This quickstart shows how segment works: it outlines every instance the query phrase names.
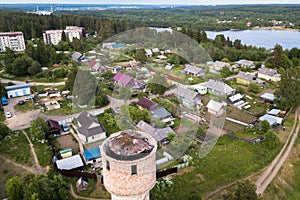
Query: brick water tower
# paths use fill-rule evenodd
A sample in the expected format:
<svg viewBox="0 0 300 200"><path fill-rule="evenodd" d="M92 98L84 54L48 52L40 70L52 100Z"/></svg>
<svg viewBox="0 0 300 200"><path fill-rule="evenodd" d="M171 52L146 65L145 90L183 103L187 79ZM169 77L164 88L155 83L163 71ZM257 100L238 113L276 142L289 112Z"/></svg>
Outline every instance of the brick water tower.
<svg viewBox="0 0 300 200"><path fill-rule="evenodd" d="M103 142L101 148L103 168L103 174L104 186L111 194L113 200L149 200L149 192L154 186L156 182L156 153L157 145L155 139L148 134L137 131L127 130L129 131L123 131L113 134Z"/></svg>

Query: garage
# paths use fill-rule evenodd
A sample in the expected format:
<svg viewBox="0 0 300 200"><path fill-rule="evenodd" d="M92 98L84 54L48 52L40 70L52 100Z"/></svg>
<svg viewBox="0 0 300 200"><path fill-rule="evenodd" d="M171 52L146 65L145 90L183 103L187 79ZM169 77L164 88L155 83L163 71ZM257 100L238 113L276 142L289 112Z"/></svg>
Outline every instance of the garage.
<svg viewBox="0 0 300 200"><path fill-rule="evenodd" d="M21 84L9 86L6 86L5 88L7 92L7 96L8 98L19 97L29 95L31 94L30 88L30 84L26 83L27 84Z"/></svg>

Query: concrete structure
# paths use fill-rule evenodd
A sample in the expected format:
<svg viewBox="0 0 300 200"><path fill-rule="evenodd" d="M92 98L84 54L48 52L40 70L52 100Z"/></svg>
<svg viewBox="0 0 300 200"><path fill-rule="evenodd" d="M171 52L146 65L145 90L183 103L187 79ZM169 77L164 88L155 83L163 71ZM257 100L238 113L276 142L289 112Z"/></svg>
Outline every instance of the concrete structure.
<svg viewBox="0 0 300 200"><path fill-rule="evenodd" d="M56 45L61 41L62 37L62 32L64 31L60 30L47 30L42 32L43 36L44 43L47 44L52 44Z"/></svg>
<svg viewBox="0 0 300 200"><path fill-rule="evenodd" d="M64 31L67 37L70 41L71 42L73 42L74 37L75 38L79 39L86 36L85 29L86 28L75 26L66 26L66 29Z"/></svg>
<svg viewBox="0 0 300 200"><path fill-rule="evenodd" d="M69 40L71 42L72 42L74 38L80 39L81 37L85 37L86 33L85 34L85 30L83 27L71 26L66 26L66 29L64 30L45 30L43 31L43 35L44 43L47 44L52 44L57 45L62 39L62 35L63 31L65 32L66 36Z"/></svg>
<svg viewBox="0 0 300 200"><path fill-rule="evenodd" d="M101 147L103 168L103 174L104 186L111 194L112 200L149 200L149 192L154 186L156 182L156 153L157 145L155 139L148 134L136 131L129 130L112 134L109 138L104 141Z"/></svg>
<svg viewBox="0 0 300 200"><path fill-rule="evenodd" d="M7 47L14 51L24 51L26 48L24 38L24 36L22 32L0 32L0 52L5 52Z"/></svg>
<svg viewBox="0 0 300 200"><path fill-rule="evenodd" d="M17 85L7 86L5 88L7 91L7 97L10 98L23 96L30 95L31 93L30 88L30 84L26 83L28 84L21 84Z"/></svg>

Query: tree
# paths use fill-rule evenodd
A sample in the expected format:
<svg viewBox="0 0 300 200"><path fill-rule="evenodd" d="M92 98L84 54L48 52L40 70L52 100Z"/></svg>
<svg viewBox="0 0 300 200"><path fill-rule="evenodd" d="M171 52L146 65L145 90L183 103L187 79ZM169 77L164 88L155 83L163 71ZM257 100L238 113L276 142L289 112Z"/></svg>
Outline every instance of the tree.
<svg viewBox="0 0 300 200"><path fill-rule="evenodd" d="M104 94L97 94L95 98L95 104L97 108L100 108L108 105L109 103L108 97Z"/></svg>
<svg viewBox="0 0 300 200"><path fill-rule="evenodd" d="M278 146L280 142L278 137L277 134L272 131L273 130L268 130L266 134L265 135L265 142L264 142L266 146L270 149L273 149Z"/></svg>
<svg viewBox="0 0 300 200"><path fill-rule="evenodd" d="M136 59L142 63L145 63L146 61L146 56L145 55L146 53L144 48L138 48L136 51Z"/></svg>
<svg viewBox="0 0 300 200"><path fill-rule="evenodd" d="M24 186L25 184L20 177L16 176L14 176L7 181L6 185L6 189L7 195L11 198L9 199L15 200L19 200L23 199L24 195Z"/></svg>
<svg viewBox="0 0 300 200"><path fill-rule="evenodd" d="M270 129L270 125L268 121L267 120L263 120L262 122L261 120L261 131L264 133L268 133L266 132Z"/></svg>
<svg viewBox="0 0 300 200"><path fill-rule="evenodd" d="M11 131L5 124L1 123L0 124L0 141L2 141L5 137L11 133Z"/></svg>
<svg viewBox="0 0 300 200"><path fill-rule="evenodd" d="M34 61L30 64L32 65L28 67L28 71L29 75L33 76L34 75L35 75L40 72L41 72L41 68L39 63L36 61Z"/></svg>
<svg viewBox="0 0 300 200"><path fill-rule="evenodd" d="M5 87L1 82L0 80L0 97L2 97L6 95L6 91Z"/></svg>
<svg viewBox="0 0 300 200"><path fill-rule="evenodd" d="M48 131L48 126L44 119L40 117L37 118L31 122L30 127L30 135L32 140L40 140L45 139L45 135Z"/></svg>
<svg viewBox="0 0 300 200"><path fill-rule="evenodd" d="M300 67L295 67L297 68L291 68L284 70L280 70L281 76L281 81L279 82L279 86L275 94L277 96L276 103L281 109L286 110L300 105Z"/></svg>
<svg viewBox="0 0 300 200"><path fill-rule="evenodd" d="M12 64L17 56L16 55L10 48L6 47L6 50L4 56L4 60L5 72L11 74L12 72Z"/></svg>
<svg viewBox="0 0 300 200"><path fill-rule="evenodd" d="M117 97L122 100L129 100L132 95L131 90L127 87L120 87L117 92L118 92L118 93Z"/></svg>
<svg viewBox="0 0 300 200"><path fill-rule="evenodd" d="M258 198L257 194L256 193L256 186L253 184L248 180L241 182L238 183L238 187L236 192L235 193L236 200L257 200Z"/></svg>
<svg viewBox="0 0 300 200"><path fill-rule="evenodd" d="M68 75L67 79L68 78L66 82L66 89L71 90L69 91L73 91L73 89L76 78L78 71L78 69L75 65L68 74Z"/></svg>
<svg viewBox="0 0 300 200"><path fill-rule="evenodd" d="M163 95L168 88L168 84L165 77L159 74L154 74L153 78L149 81L148 85L147 85L150 91L154 94L158 94Z"/></svg>
<svg viewBox="0 0 300 200"><path fill-rule="evenodd" d="M220 71L221 76L224 78L229 77L231 74L232 76L232 73L229 67L223 67Z"/></svg>
<svg viewBox="0 0 300 200"><path fill-rule="evenodd" d="M271 55L271 63L274 68L285 68L285 69L292 66L292 64L288 57L287 56L284 52L281 45L277 44L276 44L273 51Z"/></svg>
<svg viewBox="0 0 300 200"><path fill-rule="evenodd" d="M249 92L258 93L260 89L259 85L255 83L250 83L248 87L248 90Z"/></svg>
<svg viewBox="0 0 300 200"><path fill-rule="evenodd" d="M226 43L226 40L224 35L222 34L218 35L215 37L215 45L219 48L224 47Z"/></svg>

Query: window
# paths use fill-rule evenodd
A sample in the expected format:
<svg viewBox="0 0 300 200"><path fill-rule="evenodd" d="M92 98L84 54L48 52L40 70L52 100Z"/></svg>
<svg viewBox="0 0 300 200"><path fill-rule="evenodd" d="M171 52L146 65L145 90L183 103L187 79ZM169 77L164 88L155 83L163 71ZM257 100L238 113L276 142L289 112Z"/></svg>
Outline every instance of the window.
<svg viewBox="0 0 300 200"><path fill-rule="evenodd" d="M137 173L137 165L132 165L131 168L131 175L136 175Z"/></svg>
<svg viewBox="0 0 300 200"><path fill-rule="evenodd" d="M109 170L110 170L110 164L108 160L106 162L106 169Z"/></svg>

